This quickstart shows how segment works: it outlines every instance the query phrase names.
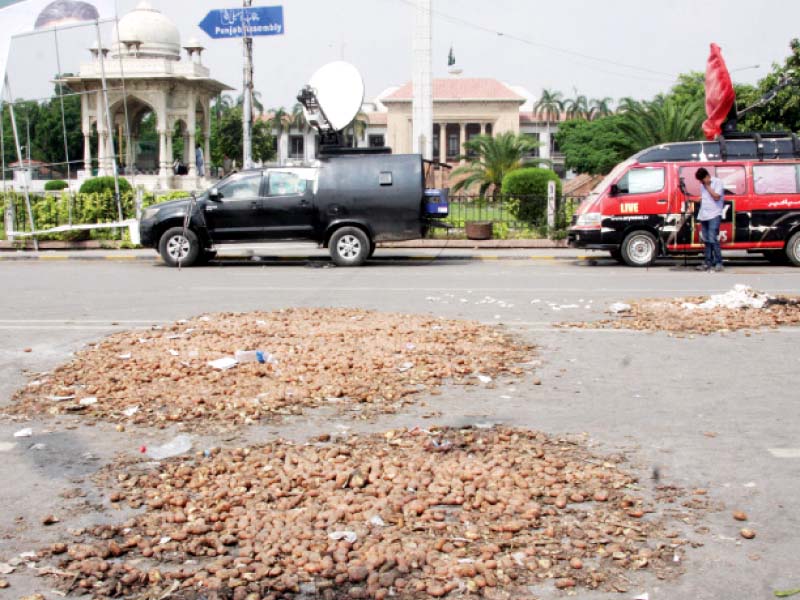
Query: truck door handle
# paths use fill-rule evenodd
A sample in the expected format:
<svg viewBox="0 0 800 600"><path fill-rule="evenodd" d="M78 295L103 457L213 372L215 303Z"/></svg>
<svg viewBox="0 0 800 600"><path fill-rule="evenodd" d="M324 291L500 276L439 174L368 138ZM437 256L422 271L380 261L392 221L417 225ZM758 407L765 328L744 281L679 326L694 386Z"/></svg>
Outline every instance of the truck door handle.
<svg viewBox="0 0 800 600"><path fill-rule="evenodd" d="M667 200L665 199L660 199L656 201L658 202L656 203L661 204L666 204L667 202Z"/></svg>
<svg viewBox="0 0 800 600"><path fill-rule="evenodd" d="M258 208L258 202L256 201L252 201L251 204L251 210L257 210Z"/></svg>
<svg viewBox="0 0 800 600"><path fill-rule="evenodd" d="M305 207L305 206L309 206L309 201L305 199L301 199L299 203L299 205Z"/></svg>

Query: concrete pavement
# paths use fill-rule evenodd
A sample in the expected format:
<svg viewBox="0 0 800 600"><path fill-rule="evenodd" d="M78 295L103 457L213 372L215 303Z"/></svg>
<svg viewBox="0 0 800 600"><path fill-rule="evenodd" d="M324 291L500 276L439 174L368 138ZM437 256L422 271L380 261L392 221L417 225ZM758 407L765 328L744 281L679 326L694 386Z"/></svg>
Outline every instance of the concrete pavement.
<svg viewBox="0 0 800 600"><path fill-rule="evenodd" d="M641 475L642 490L651 489L650 471L658 464L664 482L706 490L719 509L688 532L701 545L683 557L686 574L675 581L660 581L644 572L635 575L627 596L579 591L580 599L630 598L647 591L651 600L674 599L769 598L774 590L800 586L796 531L800 530L800 418L794 386L800 366L800 329L679 339L660 334L623 331L554 329L553 322L601 318L609 303L632 298L690 296L726 291L739 282L770 292L800 294L800 271L743 258L718 275L684 270L681 261L668 261L648 270L625 269L609 259L579 260L576 252L560 260L521 260L538 253L509 251L506 260L377 260L359 269L313 268L330 264L317 259L282 264L241 260L204 268L175 270L148 259L131 261L0 263L4 294L0 298L0 411L25 380L22 370L49 371L84 344L117 330L148 326L206 312L275 309L291 306L343 306L471 319L500 324L537 345L542 367L519 383L492 389L448 388L442 396L428 398L401 414L362 424L313 414L278 425L253 426L225 439L201 440L208 444L245 445L280 435L303 440L342 424L367 431L420 423L424 412L442 412L433 422L447 425L484 421L503 422L565 435L587 434L600 452L623 452ZM0 533L5 542L0 558L34 549L72 528L103 520L119 520L115 513L74 510L57 494L77 484L88 490L91 504L101 501L90 475L119 453L135 457L138 445L164 442L174 433L143 428L120 433L104 422L90 427L76 418L41 419L23 423L7 417L0 419L0 442L17 444L0 455L1 504ZM8 576L16 595L48 591L29 574ZM753 541L741 540L730 512L744 509L758 535ZM63 522L45 530L38 525L42 514L59 512ZM535 598L560 598L564 595L546 584L531 592ZM23 426L34 428L34 437L15 441L12 433ZM37 442L47 445L43 451L30 449Z"/></svg>

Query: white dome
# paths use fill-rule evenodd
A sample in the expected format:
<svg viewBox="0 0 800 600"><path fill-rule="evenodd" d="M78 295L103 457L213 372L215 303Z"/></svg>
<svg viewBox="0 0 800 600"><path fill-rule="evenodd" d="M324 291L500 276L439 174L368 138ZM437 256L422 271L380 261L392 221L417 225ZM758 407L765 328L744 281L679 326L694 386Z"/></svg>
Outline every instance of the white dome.
<svg viewBox="0 0 800 600"><path fill-rule="evenodd" d="M138 42L138 50L131 47L130 53L136 52L140 56L150 57L157 56L179 60L181 48L180 34L175 24L158 10L152 7L148 0L142 0L135 10L125 15L118 23L119 41L115 42L112 49L115 56L129 53L125 45L126 42Z"/></svg>

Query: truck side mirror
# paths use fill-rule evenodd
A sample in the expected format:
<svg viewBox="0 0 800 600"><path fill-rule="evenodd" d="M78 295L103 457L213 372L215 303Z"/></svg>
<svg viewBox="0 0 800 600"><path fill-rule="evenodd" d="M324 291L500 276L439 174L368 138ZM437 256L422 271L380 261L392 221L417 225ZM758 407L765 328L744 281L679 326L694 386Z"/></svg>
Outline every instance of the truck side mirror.
<svg viewBox="0 0 800 600"><path fill-rule="evenodd" d="M610 196L618 196L620 193L619 186L618 188L617 184L612 184L610 188Z"/></svg>
<svg viewBox="0 0 800 600"><path fill-rule="evenodd" d="M209 191L208 193L209 199L213 201L218 202L222 199L222 195L217 187L212 187Z"/></svg>

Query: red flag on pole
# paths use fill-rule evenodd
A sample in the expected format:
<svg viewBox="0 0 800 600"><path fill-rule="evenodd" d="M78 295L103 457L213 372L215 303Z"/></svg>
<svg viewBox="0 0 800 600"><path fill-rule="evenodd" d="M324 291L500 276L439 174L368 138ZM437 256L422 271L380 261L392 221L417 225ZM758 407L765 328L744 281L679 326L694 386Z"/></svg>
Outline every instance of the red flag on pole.
<svg viewBox="0 0 800 600"><path fill-rule="evenodd" d="M713 140L721 133L723 124L728 116L735 102L735 93L732 82L719 46L712 43L710 55L708 59L705 79L706 105L707 120L703 123L703 130L708 140Z"/></svg>

